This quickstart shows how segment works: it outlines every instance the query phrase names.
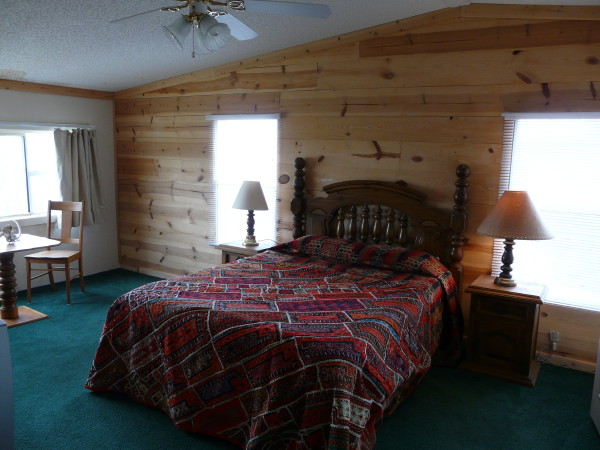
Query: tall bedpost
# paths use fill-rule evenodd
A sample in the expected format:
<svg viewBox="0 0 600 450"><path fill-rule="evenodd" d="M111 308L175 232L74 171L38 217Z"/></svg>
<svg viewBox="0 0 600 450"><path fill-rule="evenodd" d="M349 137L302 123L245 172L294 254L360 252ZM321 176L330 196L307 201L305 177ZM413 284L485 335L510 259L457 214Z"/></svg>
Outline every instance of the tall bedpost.
<svg viewBox="0 0 600 450"><path fill-rule="evenodd" d="M451 220L452 237L450 258L451 264L450 269L458 286L458 295L461 296L463 267L462 263L463 255L463 245L467 242L466 234L467 218L468 218L466 205L468 200L468 193L467 189L469 185L468 178L470 174L470 167L464 164L460 164L456 170L457 180L455 183L456 187L454 197L454 205Z"/></svg>
<svg viewBox="0 0 600 450"><path fill-rule="evenodd" d="M293 230L292 235L294 239L298 238L304 235L303 227L304 223L305 204L304 193L305 184L304 173L305 162L304 158L299 157L294 160L295 173L294 174L294 198L291 204L291 210L293 214Z"/></svg>

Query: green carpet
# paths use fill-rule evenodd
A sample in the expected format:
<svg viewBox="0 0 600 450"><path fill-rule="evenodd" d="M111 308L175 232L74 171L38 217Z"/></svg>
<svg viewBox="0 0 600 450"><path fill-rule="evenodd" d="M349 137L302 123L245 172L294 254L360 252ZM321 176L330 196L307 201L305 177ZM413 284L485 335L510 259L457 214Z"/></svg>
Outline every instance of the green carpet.
<svg viewBox="0 0 600 450"><path fill-rule="evenodd" d="M49 319L9 329L14 374L16 443L17 449L180 449L184 448L217 449L233 448L230 444L210 437L193 435L175 428L164 413L119 395L91 393L83 387L93 358L107 309L119 294L156 279L122 269L86 277L86 293L80 293L75 282L71 305L67 305L63 283L55 293L48 288L34 289L31 307L49 315ZM391 417L385 419L378 433L378 449L600 449L600 439L589 416L593 376L572 370L543 365L536 388L523 387L457 369L435 367L429 372L422 383ZM19 295L19 304L27 304L22 291Z"/></svg>

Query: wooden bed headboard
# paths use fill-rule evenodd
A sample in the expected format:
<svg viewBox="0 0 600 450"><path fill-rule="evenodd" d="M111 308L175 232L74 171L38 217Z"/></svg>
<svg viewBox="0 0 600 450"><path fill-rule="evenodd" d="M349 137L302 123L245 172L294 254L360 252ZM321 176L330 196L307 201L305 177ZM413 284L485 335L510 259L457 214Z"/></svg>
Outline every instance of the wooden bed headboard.
<svg viewBox="0 0 600 450"><path fill-rule="evenodd" d="M459 287L459 296L462 290L462 270L463 246L467 240L465 233L467 222L467 192L470 170L467 165L461 164L456 169L457 178L453 194L454 206L451 211L445 210L428 205L424 194L397 183L366 180L357 180L340 182L328 185L323 188L327 196L310 199L306 199L304 193L305 189L305 159L295 158L294 197L291 207L293 215L293 237L297 238L306 235L325 235L373 243L383 243L412 249L421 250L434 255L450 269Z"/></svg>

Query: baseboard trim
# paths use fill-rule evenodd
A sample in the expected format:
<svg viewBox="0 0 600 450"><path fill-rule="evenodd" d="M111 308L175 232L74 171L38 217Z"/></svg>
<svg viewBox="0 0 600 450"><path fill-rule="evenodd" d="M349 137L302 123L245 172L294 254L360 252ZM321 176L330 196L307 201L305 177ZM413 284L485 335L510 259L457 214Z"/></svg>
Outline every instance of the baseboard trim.
<svg viewBox="0 0 600 450"><path fill-rule="evenodd" d="M176 275L150 269L142 268L128 265L124 264L120 264L120 268L126 270L160 278L164 279L169 278L176 276Z"/></svg>
<svg viewBox="0 0 600 450"><path fill-rule="evenodd" d="M596 362L577 358L570 355L559 353L561 352L552 352L545 350L537 351L536 357L540 362L562 367L568 368L580 371L594 374L596 370Z"/></svg>

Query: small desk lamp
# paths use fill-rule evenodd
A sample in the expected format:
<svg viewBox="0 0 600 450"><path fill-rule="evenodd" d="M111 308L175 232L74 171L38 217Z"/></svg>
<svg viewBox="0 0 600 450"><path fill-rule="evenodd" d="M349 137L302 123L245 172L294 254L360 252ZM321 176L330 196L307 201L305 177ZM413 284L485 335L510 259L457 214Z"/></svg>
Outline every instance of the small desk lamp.
<svg viewBox="0 0 600 450"><path fill-rule="evenodd" d="M257 246L258 244L255 239L254 232L254 223L255 225L254 214L254 210L269 210L259 181L243 181L232 208L248 210L247 229L247 235L245 240L243 243L244 246Z"/></svg>
<svg viewBox="0 0 600 450"><path fill-rule="evenodd" d="M504 252L502 256L501 272L494 282L501 286L516 286L516 282L511 277L511 265L514 261L512 250L515 239L530 240L543 240L553 238L552 234L547 230L529 196L526 191L512 191L506 190L494 207L477 229L477 234L498 238L504 238Z"/></svg>

